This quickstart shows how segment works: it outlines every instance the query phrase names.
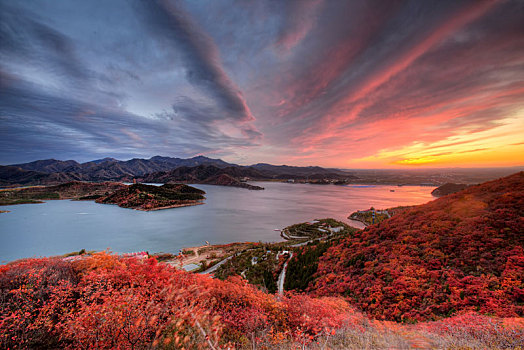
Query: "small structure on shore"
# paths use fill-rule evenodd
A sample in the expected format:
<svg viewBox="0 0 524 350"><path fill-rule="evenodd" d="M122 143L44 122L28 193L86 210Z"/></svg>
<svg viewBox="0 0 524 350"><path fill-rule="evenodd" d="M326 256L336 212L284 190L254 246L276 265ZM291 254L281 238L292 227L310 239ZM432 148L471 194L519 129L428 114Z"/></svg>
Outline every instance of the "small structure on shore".
<svg viewBox="0 0 524 350"><path fill-rule="evenodd" d="M147 252L143 251L139 252L125 253L120 256L127 258L131 257L141 259L146 259L150 256L149 255Z"/></svg>
<svg viewBox="0 0 524 350"><path fill-rule="evenodd" d="M343 226L339 226L337 227L329 227L329 231L331 231L333 233L337 233L342 231L343 229L344 231L344 227Z"/></svg>

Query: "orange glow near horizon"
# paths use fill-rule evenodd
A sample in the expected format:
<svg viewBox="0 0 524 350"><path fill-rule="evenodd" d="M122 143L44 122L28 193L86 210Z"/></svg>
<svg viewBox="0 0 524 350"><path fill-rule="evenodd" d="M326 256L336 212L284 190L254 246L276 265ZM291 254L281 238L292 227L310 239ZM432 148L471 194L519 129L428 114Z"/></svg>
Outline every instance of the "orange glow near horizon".
<svg viewBox="0 0 524 350"><path fill-rule="evenodd" d="M350 160L348 164L360 165L356 167L379 167L395 168L416 167L453 167L457 166L466 167L489 167L520 166L524 165L524 111L520 111L515 117L504 119L499 127L471 134L456 135L443 140L430 143L418 142L403 147L392 149L384 149L371 156Z"/></svg>

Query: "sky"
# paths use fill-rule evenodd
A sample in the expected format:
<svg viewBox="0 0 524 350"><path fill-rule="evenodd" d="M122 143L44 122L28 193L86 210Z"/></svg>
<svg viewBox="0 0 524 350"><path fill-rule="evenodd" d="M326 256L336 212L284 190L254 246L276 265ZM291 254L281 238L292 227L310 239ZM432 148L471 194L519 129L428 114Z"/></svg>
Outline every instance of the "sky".
<svg viewBox="0 0 524 350"><path fill-rule="evenodd" d="M0 164L11 164L49 158L85 161L106 157L121 159L148 158L157 155L187 158L202 155L240 164L265 163L353 168L476 167L524 165L524 1L497 1L291 0L196 0L178 1L102 0L76 1L36 0L20 1L0 0Z"/></svg>

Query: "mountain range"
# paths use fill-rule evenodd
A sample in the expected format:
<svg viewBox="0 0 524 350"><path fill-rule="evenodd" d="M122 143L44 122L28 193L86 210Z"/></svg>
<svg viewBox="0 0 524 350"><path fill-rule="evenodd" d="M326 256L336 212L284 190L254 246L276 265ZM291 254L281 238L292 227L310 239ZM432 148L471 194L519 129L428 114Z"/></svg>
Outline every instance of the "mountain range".
<svg viewBox="0 0 524 350"><path fill-rule="evenodd" d="M122 161L112 158L105 158L82 163L72 160L61 161L53 159L39 160L28 163L0 166L0 186L37 185L48 185L61 183L69 181L118 181L131 182L135 179L146 182L167 182L180 181L197 183L221 184L244 187L239 179L248 178L257 180L280 179L330 179L339 180L354 178L350 173L336 169L329 169L318 167L298 167L282 165L279 166L261 163L250 166L244 166L228 163L222 160L199 156L187 159L156 156L149 159L134 158L126 161Z"/></svg>

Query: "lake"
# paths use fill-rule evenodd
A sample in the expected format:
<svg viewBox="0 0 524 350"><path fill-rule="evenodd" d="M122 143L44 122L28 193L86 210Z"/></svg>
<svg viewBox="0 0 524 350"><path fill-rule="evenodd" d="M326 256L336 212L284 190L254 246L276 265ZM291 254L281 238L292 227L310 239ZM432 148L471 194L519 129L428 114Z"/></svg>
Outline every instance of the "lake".
<svg viewBox="0 0 524 350"><path fill-rule="evenodd" d="M207 192L204 205L147 212L126 209L113 205L98 204L91 201L73 201L65 200L49 201L43 204L29 204L10 206L0 206L0 210L8 210L12 212L0 214L0 261L7 261L27 257L56 255L81 250L103 250L107 248L118 253L140 251L177 253L183 247L202 245L207 241L213 244L243 241L255 241L272 242L281 240L279 232L273 231L292 224L320 218L332 217L349 223L355 227L359 224L346 218L351 212L372 207L379 209L403 205L421 204L434 199L430 193L435 187L417 186L376 186L354 185L343 186L263 182L252 183L266 188L262 191L252 191L239 188L208 185L192 185Z"/></svg>

